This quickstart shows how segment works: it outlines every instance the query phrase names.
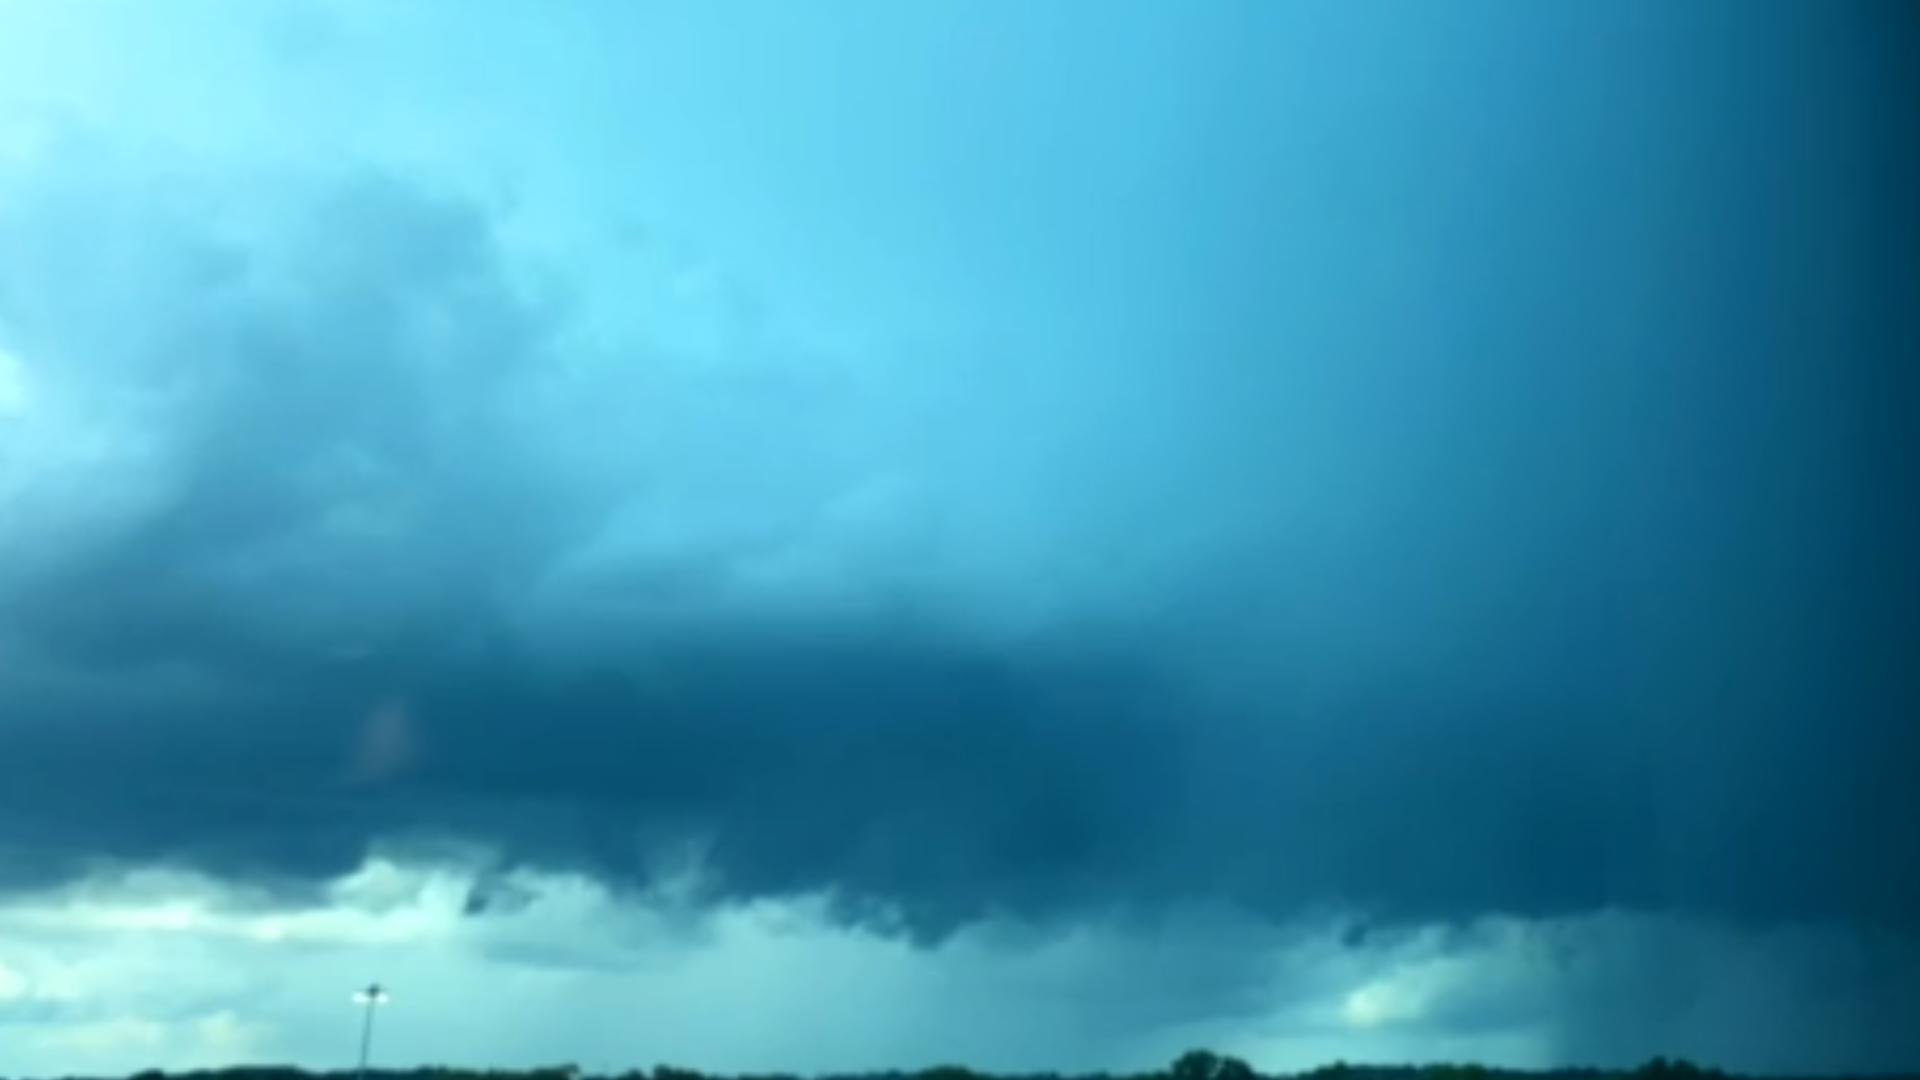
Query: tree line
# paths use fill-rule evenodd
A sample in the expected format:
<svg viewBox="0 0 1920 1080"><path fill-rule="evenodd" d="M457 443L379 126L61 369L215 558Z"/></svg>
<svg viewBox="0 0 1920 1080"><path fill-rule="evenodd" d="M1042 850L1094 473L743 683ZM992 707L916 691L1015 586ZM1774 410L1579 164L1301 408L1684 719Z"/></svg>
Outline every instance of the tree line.
<svg viewBox="0 0 1920 1080"><path fill-rule="evenodd" d="M925 1069L803 1076L785 1073L726 1075L667 1065L594 1075L568 1063L529 1069L472 1069L434 1066L409 1069L370 1069L365 1080L1737 1080L1725 1071L1683 1060L1657 1057L1634 1069L1571 1068L1548 1070L1517 1070L1470 1064L1380 1065L1337 1063L1298 1073L1263 1073L1238 1057L1194 1049L1180 1056L1165 1069L1133 1073L1098 1073L1067 1075L1057 1073L991 1074L951 1064ZM357 1070L315 1072L289 1066L237 1066L228 1068L171 1072L148 1069L126 1080L358 1080ZM1920 1074L1904 1077L1883 1077L1878 1080L1920 1080Z"/></svg>

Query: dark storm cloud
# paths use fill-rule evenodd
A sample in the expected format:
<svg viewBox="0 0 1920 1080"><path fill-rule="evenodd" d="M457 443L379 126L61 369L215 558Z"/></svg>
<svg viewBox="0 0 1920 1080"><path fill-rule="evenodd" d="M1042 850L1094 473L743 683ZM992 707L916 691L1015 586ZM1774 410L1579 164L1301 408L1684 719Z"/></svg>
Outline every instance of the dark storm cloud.
<svg viewBox="0 0 1920 1080"><path fill-rule="evenodd" d="M1319 161L1357 183L1330 194L1250 150L1245 164L1279 209L1197 207L1178 238L1218 290L1089 361L1038 348L923 376L843 370L775 340L718 360L574 333L577 296L535 297L489 210L394 179L327 182L253 202L81 148L6 190L0 214L0 345L20 359L30 398L0 430L8 465L0 584L0 872L17 886L78 873L94 860L179 861L298 887L347 871L375 844L457 838L640 886L696 862L719 897L834 891L844 915L935 934L1001 910L1035 918L1223 899L1278 918L1324 904L1399 919L1631 908L1910 925L1920 903L1913 643L1912 508L1901 492L1915 325L1914 143L1868 109L1887 57L1857 42L1812 58L1796 114L1748 113L1775 86L1771 37L1760 59L1702 73L1650 136L1589 87L1549 86L1570 100L1505 120L1402 133L1403 162L1358 135L1327 134ZM1323 266L1287 288L1227 236L1277 243L1312 210L1340 225L1286 249ZM1538 154L1439 170L1449 138Z"/></svg>

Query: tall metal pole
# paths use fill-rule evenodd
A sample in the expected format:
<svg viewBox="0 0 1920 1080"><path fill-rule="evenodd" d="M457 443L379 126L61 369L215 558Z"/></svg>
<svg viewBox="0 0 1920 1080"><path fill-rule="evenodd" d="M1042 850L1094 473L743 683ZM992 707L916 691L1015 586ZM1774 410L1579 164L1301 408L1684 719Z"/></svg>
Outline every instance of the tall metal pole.
<svg viewBox="0 0 1920 1080"><path fill-rule="evenodd" d="M366 1080L370 1055L370 1049L375 1010L389 998L377 981L355 995L355 999L364 1004L364 1013L358 1072L359 1080Z"/></svg>

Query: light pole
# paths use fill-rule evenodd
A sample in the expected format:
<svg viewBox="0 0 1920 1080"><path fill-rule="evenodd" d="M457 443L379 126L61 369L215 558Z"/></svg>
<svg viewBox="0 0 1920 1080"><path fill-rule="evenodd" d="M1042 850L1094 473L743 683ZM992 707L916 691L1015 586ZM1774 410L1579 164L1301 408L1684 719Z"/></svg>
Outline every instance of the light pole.
<svg viewBox="0 0 1920 1080"><path fill-rule="evenodd" d="M388 1002L391 996L376 981L364 989L355 993L352 1000L364 1006L364 1017L358 1069L359 1080L366 1080L374 1018L376 1008Z"/></svg>

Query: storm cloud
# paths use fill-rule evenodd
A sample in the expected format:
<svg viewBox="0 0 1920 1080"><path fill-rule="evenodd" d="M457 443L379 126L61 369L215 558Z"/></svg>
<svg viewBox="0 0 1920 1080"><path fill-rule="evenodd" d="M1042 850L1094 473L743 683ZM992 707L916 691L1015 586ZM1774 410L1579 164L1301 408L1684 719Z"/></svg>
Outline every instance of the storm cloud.
<svg viewBox="0 0 1920 1080"><path fill-rule="evenodd" d="M1770 918L1892 919L1920 910L1920 852L1903 829L1863 827L1917 816L1903 588L1876 381L1895 376L1914 323L1885 272L1913 273L1911 213L1862 236L1842 198L1897 188L1876 129L1785 128L1829 160L1792 171L1738 98L1693 110L1728 129L1711 155L1587 115L1619 181L1658 163L1636 196L1570 173L1598 159L1573 145L1463 184L1359 171L1404 230L1433 240L1392 273L1301 250L1225 252L1272 314L1247 325L1179 325L1104 361L1022 354L819 359L712 296L722 340L708 350L571 335L568 293L516 264L488 207L386 175L311 176L267 196L191 165L170 174L79 131L10 173L0 248L0 317L15 387L7 425L8 818L44 873L93 858L169 858L297 878L342 874L387 834L438 829L634 880L665 850L695 844L716 889L754 897L826 887L937 928L986 914L1222 896L1277 915L1324 903L1409 916L1568 912L1620 905ZM1476 208L1523 197L1512 221L1451 236ZM1326 261L1344 289L1296 281L1287 264ZM1517 108L1510 126L1549 125L1548 107ZM1457 279L1439 294L1418 284L1446 266Z"/></svg>
<svg viewBox="0 0 1920 1080"><path fill-rule="evenodd" d="M825 896L831 921L929 946L982 926L1164 918L1217 904L1271 927L1338 914L1356 948L1421 925L1616 917L1789 933L1912 935L1920 896L1920 779L1909 413L1920 313L1920 131L1899 101L1913 20L1873 8L1697 7L1402 14L1398 21L1238 7L1187 20L1129 9L1097 28L1061 14L1020 13L1005 40L958 38L943 15L887 13L870 41L763 22L724 68L767 126L755 137L713 118L714 188L687 195L670 165L637 206L539 156L494 186L420 153L235 161L229 146L140 140L75 110L15 108L0 178L0 888L20 895L131 867L171 866L302 898L396 851L482 866L464 910L479 919L524 905L515 873L579 874L623 896L687 887L708 906ZM309 14L261 38L287 68L381 74L347 18ZM735 72L787 32L802 35L784 82ZM419 101L480 77L455 41ZM699 140L645 111L642 155ZM569 16L535 32L526 49L585 42ZM670 55L680 26L609 27ZM587 98L618 59L591 54L569 91ZM618 140L582 150L582 177L621 157ZM1603 1023L1566 1038L1571 1055L1611 1044ZM734 259L743 220L766 246Z"/></svg>

